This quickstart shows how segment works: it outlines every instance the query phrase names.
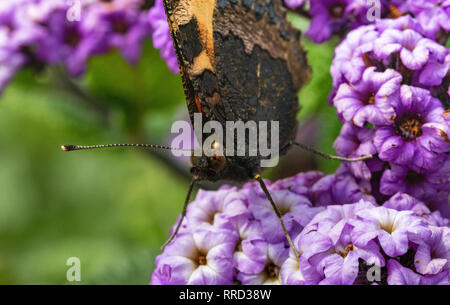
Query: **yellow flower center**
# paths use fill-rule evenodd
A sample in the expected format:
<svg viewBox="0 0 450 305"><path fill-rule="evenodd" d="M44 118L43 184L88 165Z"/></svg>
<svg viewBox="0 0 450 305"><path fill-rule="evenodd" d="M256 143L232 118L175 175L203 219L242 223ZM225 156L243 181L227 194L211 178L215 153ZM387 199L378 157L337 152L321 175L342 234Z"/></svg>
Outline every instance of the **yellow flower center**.
<svg viewBox="0 0 450 305"><path fill-rule="evenodd" d="M351 251L355 250L355 246L351 243L350 243L342 250L344 251L338 251L338 253L341 257L345 258L349 253Z"/></svg>
<svg viewBox="0 0 450 305"><path fill-rule="evenodd" d="M379 227L383 230L390 234L392 234L395 230L396 228L393 223L388 223L390 224L383 224Z"/></svg>
<svg viewBox="0 0 450 305"><path fill-rule="evenodd" d="M398 134L404 139L408 141L413 140L422 135L422 122L417 118L407 118L397 123L397 134Z"/></svg>
<svg viewBox="0 0 450 305"><path fill-rule="evenodd" d="M198 265L206 265L207 263L206 255L202 254L201 253L198 257L197 261Z"/></svg>
<svg viewBox="0 0 450 305"><path fill-rule="evenodd" d="M273 263L270 263L266 265L265 270L266 277L271 278L277 278L279 274L279 267Z"/></svg>

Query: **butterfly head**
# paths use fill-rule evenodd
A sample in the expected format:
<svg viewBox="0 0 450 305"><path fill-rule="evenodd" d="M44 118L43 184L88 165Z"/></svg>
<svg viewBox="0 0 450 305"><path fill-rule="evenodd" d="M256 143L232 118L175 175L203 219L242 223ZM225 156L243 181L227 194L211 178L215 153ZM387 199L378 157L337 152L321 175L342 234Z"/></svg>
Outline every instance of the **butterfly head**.
<svg viewBox="0 0 450 305"><path fill-rule="evenodd" d="M225 156L211 156L209 157L204 155L202 156L191 156L191 171L194 176L198 177L199 180L216 181L221 179L225 170L227 166L227 160Z"/></svg>

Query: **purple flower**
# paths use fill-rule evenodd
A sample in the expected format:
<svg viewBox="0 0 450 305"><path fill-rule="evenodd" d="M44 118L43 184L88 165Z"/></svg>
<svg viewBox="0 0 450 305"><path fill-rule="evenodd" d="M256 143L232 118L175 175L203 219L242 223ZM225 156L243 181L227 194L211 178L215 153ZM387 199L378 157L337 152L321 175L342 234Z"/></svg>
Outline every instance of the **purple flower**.
<svg viewBox="0 0 450 305"><path fill-rule="evenodd" d="M429 169L435 167L438 160L435 154L444 154L450 150L450 143L449 139L450 127L446 122L443 115L444 110L440 101L432 97L428 90L404 85L401 88L401 95L400 102L394 106L395 112L395 120L393 125L380 127L376 131L374 139L374 143L378 151L380 159L402 165L413 164L419 168Z"/></svg>
<svg viewBox="0 0 450 305"><path fill-rule="evenodd" d="M85 22L71 22L67 21L66 10L57 10L49 14L45 22L45 26L47 31L47 37L39 42L39 46L37 52L38 57L49 64L53 64L64 63L72 76L79 76L85 72L87 60L92 56L96 54L104 53L108 50L104 45L104 34L97 28L95 32L87 28Z"/></svg>
<svg viewBox="0 0 450 305"><path fill-rule="evenodd" d="M394 119L394 113L393 105L399 97L399 90L402 79L401 75L395 71L389 69L384 72L376 72L376 67L370 67L364 71L361 81L356 84L342 84L339 88L334 100L334 104L339 114L345 121L350 122L359 127L363 127L365 123L370 123L376 126L388 124Z"/></svg>
<svg viewBox="0 0 450 305"><path fill-rule="evenodd" d="M201 285L233 284L233 272L232 263L233 253L238 236L227 230L197 230L191 234L187 233L179 234L174 242L168 245L163 253L156 259L157 266L152 278L151 284L182 285L186 284Z"/></svg>
<svg viewBox="0 0 450 305"><path fill-rule="evenodd" d="M408 0L407 6L410 11L414 14L416 18L423 27L428 34L432 38L442 29L450 31L450 1L446 0Z"/></svg>
<svg viewBox="0 0 450 305"><path fill-rule="evenodd" d="M418 217L413 215L412 211L398 211L381 207L364 210L357 212L358 219L353 221L352 224L355 227L352 233L352 240L357 247L365 247L370 242L376 239L378 240L384 252L391 257L401 256L407 252L409 240L413 237L417 236L423 236L430 233L424 221Z"/></svg>
<svg viewBox="0 0 450 305"><path fill-rule="evenodd" d="M347 229L350 225L351 221L356 219L358 211L375 208L377 206L371 202L362 200L354 204L336 205L330 205L322 212L316 215L313 219L303 231L302 234L306 234L310 231L317 231L325 235L330 239L332 243L337 243Z"/></svg>
<svg viewBox="0 0 450 305"><path fill-rule="evenodd" d="M62 64L66 66L70 74L74 76L80 76L85 71L86 63L92 56L103 54L116 47L130 63L134 63L139 59L143 40L150 37L151 29L147 18L148 12L144 10L143 0L81 1L78 6L71 6L64 1L58 0L17 0L13 1L2 1L0 8L0 57L7 56L14 59L9 63L3 63L4 60L0 58L2 69L0 77L0 91L21 67L32 67L39 71L46 65ZM80 16L71 16L76 9L80 9ZM69 17L81 17L73 20Z"/></svg>
<svg viewBox="0 0 450 305"><path fill-rule="evenodd" d="M321 277L319 273L311 265L304 257L300 257L300 259L297 259L294 254L290 254L289 258L282 265L280 274L281 278L281 283L284 285L313 285L318 284L319 280Z"/></svg>
<svg viewBox="0 0 450 305"><path fill-rule="evenodd" d="M295 255L293 251L290 251L289 257L285 261L282 266L280 275L281 277L282 284L289 285L310 285L317 284L322 278L320 274L316 270L308 261L304 253L311 250L310 247L314 247L314 249L321 249L328 246L328 241L325 236L315 232L310 232L312 233L298 235L293 241L300 255L299 260Z"/></svg>
<svg viewBox="0 0 450 305"><path fill-rule="evenodd" d="M383 32L388 29L394 29L402 31L408 29L414 30L414 31L424 35L424 29L416 19L409 15L405 15L397 18L387 18L378 20L375 24L376 29L380 32ZM404 0L399 0L402 1Z"/></svg>
<svg viewBox="0 0 450 305"><path fill-rule="evenodd" d="M253 219L248 215L243 215L234 218L232 222L236 230L239 235L239 239L233 256L234 267L240 272L248 274L255 274L261 272L261 271L266 263L266 254L264 250L267 243L265 239L262 237L261 230L261 225L259 221Z"/></svg>
<svg viewBox="0 0 450 305"><path fill-rule="evenodd" d="M311 204L307 197L285 190L270 190L271 195L281 214L287 229L291 236L296 236L311 219L318 213L320 209L311 207ZM248 195L249 209L258 221L259 220L263 225L262 228L262 232L267 241L274 243L285 241L285 239L280 222L274 211L272 206L265 195L261 196L256 192L254 192Z"/></svg>
<svg viewBox="0 0 450 305"><path fill-rule="evenodd" d="M388 201L383 204L384 208L393 209L399 211L412 211L415 215L423 218L432 213L427 206L422 202L415 198L407 194L399 192L391 197Z"/></svg>
<svg viewBox="0 0 450 305"><path fill-rule="evenodd" d="M338 34L343 36L347 31L356 29L360 30L363 26L371 23L375 23L381 32L388 28L403 30L408 28L414 30L431 39L435 39L438 35L436 35L441 28L448 30L449 24L448 17L450 16L448 0L434 0L429 3L425 0L416 1L412 0L382 0L377 3L364 0L323 0L319 1L310 1L309 10L308 12L311 18L311 23L306 35L317 43L321 43L330 39L333 34ZM308 1L300 0L284 0L286 6L294 10ZM418 21L413 19L413 14L417 17ZM432 19L434 22L427 22Z"/></svg>
<svg viewBox="0 0 450 305"><path fill-rule="evenodd" d="M308 196L306 197L310 198L311 191L311 187L325 175L321 172L315 171L311 171L304 173L300 173L292 177L286 178L275 182L270 186L270 190L287 190L299 195Z"/></svg>
<svg viewBox="0 0 450 305"><path fill-rule="evenodd" d="M364 72L370 67L376 67L376 71L382 72L391 69L396 70L402 77L402 83L422 87L440 92L439 87L445 79L450 67L450 50L425 36L422 26L409 15L395 19L380 19L373 25L363 26L349 33L344 41L336 48L335 57L332 64L331 72L333 79L333 90L330 96L330 103L334 103L336 94L340 86L345 83L354 85L360 81ZM441 91L440 95L445 94Z"/></svg>
<svg viewBox="0 0 450 305"><path fill-rule="evenodd" d="M447 270L445 271L433 276L434 275L428 276L423 276L421 279L421 285L450 285L450 270Z"/></svg>
<svg viewBox="0 0 450 305"><path fill-rule="evenodd" d="M370 154L375 156L377 152L376 148L373 142L375 130L364 127L362 128L355 126L350 123L344 123L339 136L334 143L334 147L338 155L346 157L358 157ZM356 178L367 180L370 180L372 172L381 171L383 163L377 158L375 157L366 161L355 162L349 163L345 165Z"/></svg>
<svg viewBox="0 0 450 305"><path fill-rule="evenodd" d="M252 273L245 273L241 272L237 274L237 280L245 285L280 285L281 283L280 271L281 267L287 258L289 254L289 248L285 246L284 242L275 244L264 242L259 241L258 244L254 245L256 249L253 251L258 251L259 254L263 254L265 257L264 264L261 264L259 268L254 269Z"/></svg>
<svg viewBox="0 0 450 305"><path fill-rule="evenodd" d="M450 58L448 58L450 51L443 46L427 37L426 32L416 20L409 16L405 16L394 20L383 19L376 23L376 27L379 32L382 32L380 36L375 42L374 54L369 54L367 58L369 63L379 66L394 68L402 74L405 83L421 87L434 87L442 84L450 68Z"/></svg>
<svg viewBox="0 0 450 305"><path fill-rule="evenodd" d="M234 188L224 187L217 191L204 191L200 190L195 200L188 206L186 218L188 226L197 228L198 227L205 227L209 228L213 226L220 228L226 227L230 225L230 219L248 213L248 210L245 196Z"/></svg>
<svg viewBox="0 0 450 305"><path fill-rule="evenodd" d="M42 30L38 27L30 20L22 18L19 13L22 8L18 4L9 6L9 10L0 10L0 48L5 48L19 52L21 51L21 48L34 44L37 40L41 38L43 34Z"/></svg>
<svg viewBox="0 0 450 305"><path fill-rule="evenodd" d="M388 263L388 285L420 285L421 276L410 269L403 267L398 261L391 259Z"/></svg>
<svg viewBox="0 0 450 305"><path fill-rule="evenodd" d="M138 10L128 9L118 9L114 10L102 12L92 18L98 18L97 22L93 23L93 26L104 26L107 30L105 40L106 38L106 45L111 48L116 48L120 50L125 59L131 63L135 63L139 60L141 53L141 44L151 33L151 28L148 23L146 13L143 13Z"/></svg>
<svg viewBox="0 0 450 305"><path fill-rule="evenodd" d="M429 225L433 226L446 227L450 227L450 219L449 219L445 217L437 210L427 215L424 215L423 218L427 221ZM448 201L446 204L447 204L448 207Z"/></svg>
<svg viewBox="0 0 450 305"><path fill-rule="evenodd" d="M56 11L64 10L65 12L69 8L69 4L65 1L57 0L21 0L20 10L18 10L20 17L24 20L31 20L36 23L42 23L46 21L50 14ZM86 7L86 3L82 0L81 5L82 10Z"/></svg>
<svg viewBox="0 0 450 305"><path fill-rule="evenodd" d="M357 181L347 170L345 166L341 166L338 170L336 174L325 176L314 184L311 189L310 199L314 206L323 206L345 204L356 202L362 199L375 203L375 199L371 195L371 184L365 181Z"/></svg>
<svg viewBox="0 0 450 305"><path fill-rule="evenodd" d="M344 30L347 26L348 21L346 18L350 14L348 6L353 1L349 0L324 0L322 1L311 1L310 6L310 10L309 12L312 17L311 23L306 35L317 43L323 43L331 37L333 33L339 30Z"/></svg>
<svg viewBox="0 0 450 305"><path fill-rule="evenodd" d="M389 285L450 285L450 271L446 271L434 276L422 276L416 273L412 270L401 265L397 260L391 259L388 263L388 276L387 281Z"/></svg>
<svg viewBox="0 0 450 305"><path fill-rule="evenodd" d="M365 266L379 266L383 272L387 255L397 259L390 262L387 268L389 284L442 284L448 281L448 270L446 266L448 257L448 228L437 228L429 227L427 223L420 215L422 211L429 214L429 210L420 202L405 194L398 194L385 204L405 210L398 211L382 207L378 207L369 202L362 201L358 203L340 206L328 206L326 210L316 215L295 240L301 256L299 260L292 256L286 260L281 272L283 283L292 284L367 284ZM434 273L424 276L398 264L397 260L409 266L423 262L423 266L433 266ZM424 260L416 260L419 255ZM408 249L413 252L407 255ZM415 212L409 211L411 207ZM434 262L431 258L437 258Z"/></svg>
<svg viewBox="0 0 450 305"><path fill-rule="evenodd" d="M357 248L352 242L350 234L344 234L336 244L331 244L329 249L327 251L312 256L307 260L318 268L323 269L324 278L319 284L346 285L350 285L354 283L359 273L360 259L364 260L369 265L375 265L381 267L385 264L384 259L379 250L379 246L373 241L365 245L364 248Z"/></svg>
<svg viewBox="0 0 450 305"><path fill-rule="evenodd" d="M357 29L374 21L370 17L376 19L373 13L374 4L364 0L326 0L322 1L311 1L309 13L312 18L309 29L305 34L316 43L321 43L327 40L334 34L344 34L349 30ZM380 4L380 16L384 18L388 16L392 7L398 6L402 6L402 1L387 1L383 0ZM367 37L367 42L371 39Z"/></svg>
<svg viewBox="0 0 450 305"><path fill-rule="evenodd" d="M305 279L307 274L309 279L313 279L322 284L353 284L358 276L360 264L359 260L361 259L370 265L384 266L384 260L379 250L379 246L373 241L361 247L356 247L353 242L351 233L353 229L352 220L355 220L359 211L372 209L376 206L369 202L361 201L359 203L339 206L328 206L325 211L318 214L302 232L298 238L298 245L301 257L297 264L300 265L300 274L297 272L296 278ZM305 282L307 285L315 282L310 280ZM293 260L289 264L294 265Z"/></svg>
<svg viewBox="0 0 450 305"><path fill-rule="evenodd" d="M403 30L391 29L386 29L375 42L375 46L374 51L377 57L384 60L394 54L399 53L403 65L407 68L414 71L421 70L430 59L442 63L444 60L447 52L445 47L429 39L424 37L419 33L410 29Z"/></svg>
<svg viewBox="0 0 450 305"><path fill-rule="evenodd" d="M29 20L19 15L23 1L9 2L2 2L0 9L0 94L6 86L20 69L29 63L30 59L28 55L31 54L31 46L34 46L44 33Z"/></svg>
<svg viewBox="0 0 450 305"><path fill-rule="evenodd" d="M446 270L450 270L450 228L446 227L430 227L432 234L428 239L420 240L419 243L414 260L416 270L423 275L434 275Z"/></svg>
<svg viewBox="0 0 450 305"><path fill-rule="evenodd" d="M335 49L335 54L331 68L331 74L333 78L333 84L334 88L338 88L343 83L348 83L355 84L360 80L366 67L366 63L364 61L364 55L372 51L373 51L373 43L379 34L375 29L375 25L369 25L365 26L362 26L350 32L339 46Z"/></svg>
<svg viewBox="0 0 450 305"><path fill-rule="evenodd" d="M149 12L148 18L153 30L153 35L152 33L154 47L161 50L161 57L166 61L169 68L173 73L178 73L179 69L176 55L172 40L170 33L169 27L165 13L163 4L163 0L156 0L153 8Z"/></svg>
<svg viewBox="0 0 450 305"><path fill-rule="evenodd" d="M446 77L450 69L450 49L447 49L447 55L443 62L438 60L434 58L427 63L423 69L419 77L419 83L428 86L437 86L441 85L443 81Z"/></svg>
<svg viewBox="0 0 450 305"><path fill-rule="evenodd" d="M448 185L447 183L447 188L443 194L439 194L435 200L431 200L429 204L430 208L434 211L432 217L437 223L437 225L442 225L449 226L450 220L450 201L448 193L448 186L450 183ZM445 194L447 194L447 196L445 199ZM442 217L444 217L444 220L442 220Z"/></svg>
<svg viewBox="0 0 450 305"><path fill-rule="evenodd" d="M380 190L383 194L392 195L398 192L401 192L409 194L414 197L425 202L432 207L441 207L440 211L446 218L450 215L448 198L450 191L450 183L449 179L450 171L450 160L447 156L447 160L442 163L433 171L429 171L413 169L407 166L403 166L392 164L390 169L385 171L381 179ZM444 206L439 206L441 202Z"/></svg>

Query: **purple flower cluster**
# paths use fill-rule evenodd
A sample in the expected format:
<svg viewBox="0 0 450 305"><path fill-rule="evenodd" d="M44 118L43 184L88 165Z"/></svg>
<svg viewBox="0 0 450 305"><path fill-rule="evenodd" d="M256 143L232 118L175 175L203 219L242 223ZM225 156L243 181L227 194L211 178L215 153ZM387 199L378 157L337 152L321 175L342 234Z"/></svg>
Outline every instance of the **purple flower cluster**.
<svg viewBox="0 0 450 305"><path fill-rule="evenodd" d="M296 0L284 0L286 6L293 10L298 10L308 15L311 19L310 27L306 33L307 36L317 43L321 43L330 39L333 34L343 35L349 31L364 25L372 24L375 20L383 18L396 18L408 14L416 17L419 23L423 28L426 37L433 39L441 35L447 36L445 32L450 30L450 1L438 0L384 0L376 1L354 0L322 0L318 1Z"/></svg>
<svg viewBox="0 0 450 305"><path fill-rule="evenodd" d="M338 206L329 206L327 210L317 215L296 239L297 245L305 250L300 259L300 271L311 277L315 272L320 284L367 284L374 282L381 284L412 284L414 280L422 284L448 284L450 280L449 265L448 266L450 239L448 221L439 216L435 220L424 204L405 194L398 193L382 206L376 206L363 200L354 204ZM408 273L403 278L399 278L398 272L402 274Z"/></svg>
<svg viewBox="0 0 450 305"><path fill-rule="evenodd" d="M424 203L406 194L398 193L393 196L382 206L378 206L372 196L366 194L369 190L361 189L350 173L340 169L336 175L326 176L318 172L301 173L294 177L271 183L267 181L268 187L281 213L287 228L300 254L298 259L287 244L280 224L263 192L257 184L248 184L240 189L226 186L215 192L199 191L197 197L190 205L180 233L156 260L156 268L153 274L151 284L254 284L368 284L372 283L387 284L450 284L450 221L442 217L439 212L431 212Z"/></svg>
<svg viewBox="0 0 450 305"><path fill-rule="evenodd" d="M285 242L280 224L262 190L254 184L249 184L240 189L225 186L217 191L199 191L196 198L189 206L180 232L175 239L156 260L157 266L152 278L152 284L232 284L236 282L247 284L280 283L280 268L289 255L289 249ZM268 186L278 204L289 231L299 233L302 229L322 208L313 206L307 195L311 185L323 177L320 173L301 174L289 181L285 181Z"/></svg>
<svg viewBox="0 0 450 305"><path fill-rule="evenodd" d="M450 155L450 127L447 108L450 98L448 91L450 62L450 50L425 36L422 26L411 16L390 20L381 20L373 25L363 26L349 33L346 39L337 47L331 70L333 78L333 90L330 99L344 125L334 146L339 155L353 157L369 154L377 155L374 159L345 165L356 178L368 182L372 187L372 193L379 203L398 192L404 192L428 203L431 208L440 210L446 217L450 217Z"/></svg>
<svg viewBox="0 0 450 305"><path fill-rule="evenodd" d="M120 51L125 59L131 63L136 63L140 57L142 41L151 36L152 29L148 20L148 10L145 6L145 0L77 1L68 2L57 0L22 0L18 1L3 1L0 5L0 92L18 70L24 67L38 68L48 64L63 64L72 76L80 76L85 70L88 59L95 55L103 54L112 49L116 49Z"/></svg>
<svg viewBox="0 0 450 305"><path fill-rule="evenodd" d="M435 38L440 32L444 34L445 31L450 31L450 0L407 0L407 4L402 8L405 12L409 11L411 13L415 16L417 20L426 32L427 37Z"/></svg>

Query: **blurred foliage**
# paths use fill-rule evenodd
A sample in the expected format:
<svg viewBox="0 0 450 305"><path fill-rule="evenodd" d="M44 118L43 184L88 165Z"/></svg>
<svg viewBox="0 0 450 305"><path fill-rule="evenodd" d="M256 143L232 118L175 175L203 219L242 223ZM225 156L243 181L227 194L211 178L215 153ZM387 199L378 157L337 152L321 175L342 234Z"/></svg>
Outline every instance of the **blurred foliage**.
<svg viewBox="0 0 450 305"><path fill-rule="evenodd" d="M174 118L186 113L180 77L171 74L150 43L145 46L142 59L137 66L130 66L116 53L91 60L86 78L75 83L98 101L99 105L110 110L105 123L100 114L77 95L57 84L59 76L52 68L38 76L29 71L22 71L0 98L0 284L69 284L66 279L66 262L69 257L80 257L82 284L145 284L149 282L155 258L179 212L189 183L149 154L131 150L88 151L65 154L59 150L60 144L90 144L124 142L151 138L154 143L160 143L166 139ZM339 131L339 124L333 108L328 105L327 98L331 88L331 78L328 72L336 42L320 45L305 41L314 77L299 96L303 111L299 114L300 122L319 117L321 134L316 141L318 149L332 153L332 143ZM330 174L336 167L336 162L320 161L320 168Z"/></svg>
<svg viewBox="0 0 450 305"><path fill-rule="evenodd" d="M330 69L335 49L339 41L335 38L325 43L319 45L314 43L303 35L302 42L307 52L309 61L312 71L312 76L311 80L300 92L299 97L301 108L298 117L300 125L309 119L314 118L318 121L320 125L318 129L319 134L317 135L315 148L323 152L330 154L335 154L332 144L339 134L341 126L336 114L335 108L328 105L328 97L332 89L332 78L330 74ZM309 26L309 22L305 19L294 14L290 14L289 19L293 25L304 33ZM326 173L333 173L339 165L333 161L318 158L319 169Z"/></svg>
<svg viewBox="0 0 450 305"><path fill-rule="evenodd" d="M330 154L335 154L332 144L339 134L341 125L336 114L335 108L328 104L328 97L332 89L332 79L329 71L333 56L333 51L337 44L334 40L321 45L314 44L309 40L305 39L303 43L308 53L309 63L313 71L311 80L300 92L299 97L301 108L298 117L300 124L310 118L315 118L319 125L317 138L315 140L315 148L323 152ZM333 173L339 165L337 162L328 160L321 158L317 158L319 169L326 173Z"/></svg>

